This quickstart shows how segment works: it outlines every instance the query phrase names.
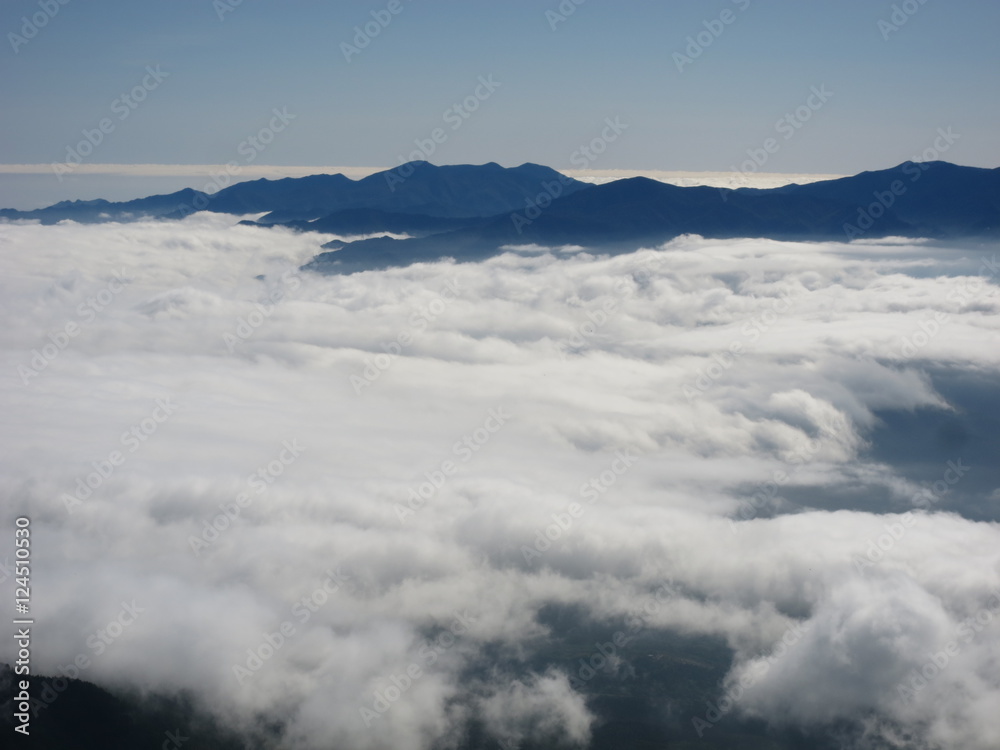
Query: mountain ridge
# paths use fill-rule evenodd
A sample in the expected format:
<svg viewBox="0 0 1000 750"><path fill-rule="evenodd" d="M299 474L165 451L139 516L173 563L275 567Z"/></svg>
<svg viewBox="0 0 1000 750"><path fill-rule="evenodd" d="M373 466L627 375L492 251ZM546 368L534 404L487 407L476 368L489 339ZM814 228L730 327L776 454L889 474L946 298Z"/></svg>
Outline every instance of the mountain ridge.
<svg viewBox="0 0 1000 750"><path fill-rule="evenodd" d="M408 235L403 240L384 236L357 241L328 243L304 268L327 273L345 273L449 257L459 260L478 260L498 254L508 245L580 245L617 253L645 244L658 244L687 233L711 238L764 237L773 239L827 241L894 236L946 239L1000 238L1000 170L955 165L947 162L903 162L897 166L824 181L770 188L681 187L639 176L596 185L574 180L546 166L529 163L507 168L493 162L481 165L438 165L416 160L354 181L341 174L245 181L229 186L212 195L188 188L174 193L115 203L103 200L65 201L35 211L0 210L0 220L35 219L48 224L67 219L82 222L129 221L141 218L177 219L197 211L263 215L243 224L343 235Z"/></svg>
<svg viewBox="0 0 1000 750"><path fill-rule="evenodd" d="M0 208L0 218L37 220L49 224L68 219L85 223L113 220L126 221L142 218L178 219L200 210L221 213L264 214L258 223L269 224L316 220L337 211L367 209L448 219L482 218L517 209L526 198L542 193L545 182L560 181L566 194L591 187L586 183L566 177L548 167L529 163L507 169L493 162L483 165L435 165L418 160L353 181L341 173L271 179L263 178L235 183L210 194L189 188L173 193L114 203L100 199L93 201L63 201L44 208L27 211Z"/></svg>
<svg viewBox="0 0 1000 750"><path fill-rule="evenodd" d="M1000 169L964 167L943 162L905 162L895 167L827 181L768 189L741 188L679 187L642 177L626 178L555 199L535 216L513 214L494 217L477 226L409 240L374 238L350 243L336 251L318 255L305 268L321 272L344 273L447 257L477 261L498 253L503 245L580 245L618 253L647 243L658 244L684 234L697 234L708 238L763 237L786 240L847 241L863 237L905 236L939 239L1000 238Z"/></svg>

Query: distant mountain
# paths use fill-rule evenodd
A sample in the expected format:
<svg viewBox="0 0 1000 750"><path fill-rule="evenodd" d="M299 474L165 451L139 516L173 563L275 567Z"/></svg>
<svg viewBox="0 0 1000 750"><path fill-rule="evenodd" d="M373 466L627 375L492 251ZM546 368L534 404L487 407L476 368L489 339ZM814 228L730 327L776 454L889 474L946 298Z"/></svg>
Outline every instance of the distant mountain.
<svg viewBox="0 0 1000 750"><path fill-rule="evenodd" d="M315 218L329 212L343 200L343 196L349 194L357 183L342 174L327 175L323 174L299 178L263 179L240 182L222 189L209 198L205 211L238 214L252 214L266 212L276 212L286 220Z"/></svg>
<svg viewBox="0 0 1000 750"><path fill-rule="evenodd" d="M333 212L313 221L297 220L276 223L244 221L240 224L256 226L284 226L301 231L310 231L346 235L387 233L407 234L419 236L434 234L474 226L482 222L482 217L460 218L445 218L416 214L405 214L370 208L360 208Z"/></svg>
<svg viewBox="0 0 1000 750"><path fill-rule="evenodd" d="M127 221L143 218L180 218L198 210L239 214L266 213L258 223L270 224L314 221L334 213L367 210L441 219L483 218L523 208L526 202L545 192L546 185L557 184L561 194L570 194L591 186L566 177L547 167L531 164L506 169L495 163L480 165L436 166L420 160L355 181L339 174L273 180L261 179L234 184L212 195L188 189L176 193L117 203L100 200L65 202L32 211L0 210L0 219L36 219L46 224L68 219L80 222ZM456 228L463 223L439 223L435 230ZM360 221L361 214L340 216L340 221Z"/></svg>
<svg viewBox="0 0 1000 750"><path fill-rule="evenodd" d="M639 177L596 186L573 180L547 167L529 164L507 169L496 164L437 166L419 160L354 181L341 174L241 182L209 195L193 190L117 203L100 200L65 202L33 211L0 210L0 218L90 222L180 217L197 210L243 214L265 214L253 224L336 234L406 234L410 239L379 237L347 243L332 241L305 268L327 273L345 273L449 257L474 261L498 254L504 244L580 245L617 253L690 233L712 238L753 237L798 240L847 240L863 237L905 236L944 239L1000 237L1000 169L980 169L941 162L913 163L834 180L771 189L679 187Z"/></svg>
<svg viewBox="0 0 1000 750"><path fill-rule="evenodd" d="M479 260L499 253L500 246L532 243L549 246L570 244L598 248L608 252L631 250L641 244L661 243L688 232L711 238L758 237L793 240L848 240L863 237L905 236L943 239L1000 237L1000 169L982 169L937 162L916 164L909 161L894 168L835 180L765 190L744 188L733 190L702 187L678 187L639 177L611 182L552 200L548 207L495 216L475 226L426 237L404 240L377 238L350 243L338 250L321 254L305 267L319 272L342 273L452 257L461 260Z"/></svg>
<svg viewBox="0 0 1000 750"><path fill-rule="evenodd" d="M438 166L418 160L354 181L339 175L242 182L219 191L206 210L233 213L269 212L258 223L269 224L316 220L333 213L365 209L438 218L482 218L523 208L526 200L543 193L545 184L555 182L562 184L564 194L569 194L591 186L563 176L548 167L531 164L506 169L497 164Z"/></svg>
<svg viewBox="0 0 1000 750"><path fill-rule="evenodd" d="M908 161L892 169L864 172L854 176L800 186L786 186L769 192L775 193L788 192L801 196L848 205L853 209L852 225L863 231L858 225L865 213L876 222L872 232L887 219L900 222L908 228L902 236L946 238L955 237L997 236L1000 225L1000 169L985 169L960 166L941 161L918 163ZM886 209L886 218L877 218L879 204Z"/></svg>
<svg viewBox="0 0 1000 750"><path fill-rule="evenodd" d="M200 202L199 196L207 200L210 196L192 189L185 189L172 194L155 196L123 202L110 202L102 199L86 201L63 201L45 208L28 211L20 211L12 209L0 209L0 218L38 220L43 224L53 224L66 219L82 223L98 223L108 221L133 221L138 219L163 217L177 212L180 207L194 205Z"/></svg>

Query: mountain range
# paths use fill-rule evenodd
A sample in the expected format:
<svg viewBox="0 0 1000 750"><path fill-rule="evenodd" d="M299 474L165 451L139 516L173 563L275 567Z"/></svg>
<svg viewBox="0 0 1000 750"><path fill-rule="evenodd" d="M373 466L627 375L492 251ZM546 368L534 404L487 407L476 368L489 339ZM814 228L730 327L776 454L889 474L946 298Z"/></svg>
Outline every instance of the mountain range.
<svg viewBox="0 0 1000 750"><path fill-rule="evenodd" d="M67 219L83 223L151 218L178 219L198 210L236 214L263 214L255 220L241 223L344 235L383 235L351 242L331 241L305 268L325 273L346 273L451 257L461 260L477 260L495 255L508 245L583 246L614 253L663 242L686 233L712 238L751 237L815 241L896 236L941 239L994 239L1000 237L1000 170L960 166L944 162L906 162L892 168L826 181L768 189L740 188L680 187L637 176L596 186L572 179L549 168L531 163L508 169L497 164L437 166L419 160L354 181L341 174L240 182L210 194L189 189L125 202L67 201L34 211L0 210L0 220L35 219L46 225Z"/></svg>

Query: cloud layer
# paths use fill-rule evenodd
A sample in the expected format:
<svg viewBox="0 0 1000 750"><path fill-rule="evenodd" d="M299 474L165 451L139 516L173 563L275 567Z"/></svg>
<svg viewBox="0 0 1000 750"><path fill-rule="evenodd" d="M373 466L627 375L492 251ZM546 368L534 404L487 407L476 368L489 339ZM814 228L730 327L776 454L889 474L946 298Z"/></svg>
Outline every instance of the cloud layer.
<svg viewBox="0 0 1000 750"><path fill-rule="evenodd" d="M990 266L995 248L955 248L923 243L804 244L683 237L662 247L606 258L575 248L521 248L479 264L439 263L322 278L296 271L330 237L234 226L235 217L195 215L182 222L86 226L0 225L0 399L7 421L0 467L4 527L24 513L33 520L39 670L54 674L84 653L92 662L80 676L106 687L194 693L221 721L243 729L278 721L283 742L293 747L440 748L478 731L514 747L529 740L585 744L606 716L579 681L577 661L552 652L568 635L547 616L554 606L645 639L706 636L725 644L731 660L709 698L676 718L678 737L710 732L719 718L762 717L772 724L820 731L835 726L861 748L907 736L912 747L993 748L1000 740L994 707L1000 699L1000 534L996 487L973 484L960 447L923 460L926 482L873 454L887 412L958 413L936 384L936 370L994 376L1000 367L1000 300ZM622 644L597 670L610 676L635 672L641 653ZM110 627L126 604L136 613L125 628ZM955 497L986 509L975 517Z"/></svg>

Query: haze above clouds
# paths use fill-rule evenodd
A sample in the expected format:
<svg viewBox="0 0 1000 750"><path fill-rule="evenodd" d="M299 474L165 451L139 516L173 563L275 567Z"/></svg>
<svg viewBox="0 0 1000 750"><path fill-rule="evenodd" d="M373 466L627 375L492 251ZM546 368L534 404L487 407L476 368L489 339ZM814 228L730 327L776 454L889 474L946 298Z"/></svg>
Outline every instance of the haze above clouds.
<svg viewBox="0 0 1000 750"><path fill-rule="evenodd" d="M316 174L343 174L354 181L382 170L386 167L313 166L297 167L262 165L241 166L235 180L227 175L225 165L125 164L82 164L60 180L55 180L51 164L0 164L0 207L27 210L45 207L63 200L129 200L156 194L168 194L188 187L209 192L217 190L224 179L236 182L263 178L273 180L289 177L301 177ZM802 184L841 176L830 175L728 172L680 172L674 171L605 169L571 170L561 172L572 178L597 184L639 175L679 186L708 185L714 187L746 187L769 188L794 183Z"/></svg>
<svg viewBox="0 0 1000 750"><path fill-rule="evenodd" d="M726 713L812 729L835 727L865 747L906 734L912 747L995 748L1000 738L994 708L1000 700L1000 530L996 522L997 476L975 453L996 440L973 430L913 465L883 457L887 414L935 415L978 424L941 388L961 377L995 382L1000 358L995 249L890 241L841 245L682 237L660 248L600 259L579 248L519 248L480 264L436 263L342 277L297 273L328 237L233 225L237 217L198 214L176 223L0 225L0 402L7 419L0 462L5 528L24 512L33 520L39 671L53 673L83 653L93 661L82 677L108 688L192 692L219 720L244 730L275 721L291 747L425 748L446 746L474 722L499 740L587 740L603 718L580 684L579 665L555 648L570 635L553 608L614 631L639 612L644 646L622 646L603 672L616 679L671 637L706 636L731 649L728 677L708 697L716 702L751 674ZM694 739L706 705L646 694L647 711ZM133 602L142 612L99 654L87 641ZM295 626L270 658L247 664L284 622ZM945 653L945 666L908 695L912 674ZM84 499L77 483L103 468L109 475ZM206 524L233 515L213 537ZM380 712L376 694L397 696ZM68 322L79 330L59 349ZM108 473L114 450L125 460Z"/></svg>
<svg viewBox="0 0 1000 750"><path fill-rule="evenodd" d="M40 8L37 0L9 0L0 7L0 25L7 45L0 163L62 163L84 135L107 116L115 128L84 161L88 163L247 164L245 144L283 107L296 119L254 161L285 165L343 164L397 166L439 126L448 138L422 157L438 163L540 163L559 169L579 167L579 150L601 134L606 117L618 119L628 128L610 148L582 166L605 169L732 170L769 137L779 138L781 150L768 156L768 172L849 174L898 165L933 144L936 128L952 128L961 135L948 160L961 164L994 168L999 144L995 37L1000 8L982 0L903 3L845 0L835 3L740 0L671 3L532 0L453 2L388 2L231 2L227 0L103 0L99 10L87 3L65 2L25 43L10 40ZM775 125L808 103L814 86L833 95L805 124L797 119L787 140ZM499 84L486 100L474 101L480 76ZM148 79L151 89L128 105L123 98ZM156 82L147 78L147 66L159 72Z"/></svg>

